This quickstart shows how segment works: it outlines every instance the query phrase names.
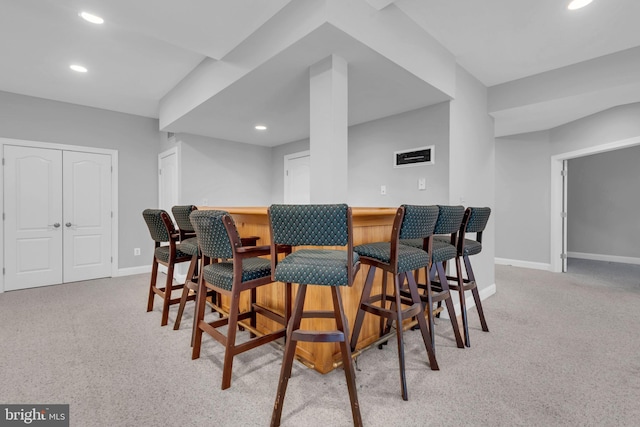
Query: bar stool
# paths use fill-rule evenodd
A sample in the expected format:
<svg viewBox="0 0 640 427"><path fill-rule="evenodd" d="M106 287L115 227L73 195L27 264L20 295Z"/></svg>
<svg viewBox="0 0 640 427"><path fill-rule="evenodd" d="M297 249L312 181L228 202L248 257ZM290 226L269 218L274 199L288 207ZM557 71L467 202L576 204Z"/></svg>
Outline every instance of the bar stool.
<svg viewBox="0 0 640 427"><path fill-rule="evenodd" d="M155 243L154 255L151 274L147 310L148 312L153 310L154 298L156 294L163 298L163 307L162 312L161 325L164 326L168 323L169 306L174 304L179 303L180 299L171 299L172 290L184 288L184 283L173 287L173 274L175 265L184 262L190 262L189 270L186 277L192 276L196 264L193 260L193 256L182 251L182 246L178 243L179 236L169 215L166 211L159 209L145 209L143 212L143 217L148 227L151 236ZM161 288L157 288L157 276L159 263L168 268L165 287ZM168 246L162 244L168 242Z"/></svg>
<svg viewBox="0 0 640 427"><path fill-rule="evenodd" d="M352 285L354 277L360 266L358 255L353 252L352 233L352 217L351 210L345 203L334 205L272 205L269 209L269 218L271 229L271 248L272 280L284 282L289 288L293 282L299 284L292 315L287 327L286 344L275 403L270 426L279 426L288 381L291 375L293 362L298 341L313 342L339 343L350 401L354 426L362 426L362 422L355 383L355 376L350 348L347 344L349 332L339 287ZM334 311L303 311L308 284L330 286ZM329 331L305 330L300 328L302 318L325 319L335 319L337 329ZM282 247L309 246L334 246L346 247L346 251L341 249L315 248L299 248L278 262L277 251Z"/></svg>
<svg viewBox="0 0 640 427"><path fill-rule="evenodd" d="M194 300L198 287L197 283L198 279L198 261L200 257L200 253L195 232L188 215L198 208L193 205L178 205L172 207L172 212L178 228L181 250L185 253L191 255L196 264L192 276L187 275L185 281L174 326L174 330L178 330L180 326L182 316L187 301ZM195 293L190 295L190 290Z"/></svg>
<svg viewBox="0 0 640 427"><path fill-rule="evenodd" d="M198 244L202 253L195 319L196 323L192 359L198 359L201 351L202 333L205 332L225 346L225 353L221 389L228 389L231 385L233 359L236 355L283 337L285 333L288 313L282 315L256 304L256 288L271 283L271 261L259 257L271 254L270 246L243 246L233 219L227 212L212 210L193 211L190 217L196 233ZM212 289L230 298L230 306L228 315L209 323L204 319L206 306L207 289ZM259 314L284 326L267 334L262 334L256 330L256 317ZM250 339L239 344L236 343L236 333L240 326L239 322L249 318L249 325L243 326L250 330ZM241 293L245 291L250 291L251 300L249 310L239 313ZM205 265L205 257L220 261ZM226 336L218 329L228 325ZM291 295L286 292L285 299L290 302Z"/></svg>
<svg viewBox="0 0 640 427"><path fill-rule="evenodd" d="M402 395L403 400L408 400L405 370L403 335L403 321L416 316L426 349L431 370L439 370L429 333L417 285L413 275L408 273L429 266L429 252L422 250L422 244L426 243L426 247L430 249L434 226L438 217L438 207L432 206L401 205L397 210L392 230L390 242L381 242L359 245L353 249L359 254L361 263L370 266L361 297L351 340L351 350L355 350L365 313L370 313L381 317L381 329L383 325L383 319L387 320L386 328L380 335L388 333L395 319ZM372 287L376 269L380 269L383 273L382 293L378 295L371 295ZM399 244L399 239L420 239L421 249ZM386 281L388 273L393 275L394 287L394 294L387 294ZM410 298L402 296L401 289L406 276L408 283ZM388 301L391 307L386 307Z"/></svg>
<svg viewBox="0 0 640 427"><path fill-rule="evenodd" d="M488 207L468 207L465 212L461 225L457 241L456 266L457 276L451 276L448 278L454 281L450 286L451 289L459 292L461 309L466 346L470 347L467 312L466 307L465 291L471 290L478 313L481 325L483 331L488 332L489 330L485 318L480 297L478 291L475 276L468 256L476 255L482 251L482 235L490 217L491 209ZM465 268L467 275L466 279L462 273L461 258L464 262ZM476 233L476 240L466 238L468 233Z"/></svg>
<svg viewBox="0 0 640 427"><path fill-rule="evenodd" d="M435 337L433 305L436 302L439 309L443 301L446 306L458 348L465 348L460 332L450 290L451 288L446 275L446 267L447 261L456 259L456 247L457 237L463 218L465 210L464 206L448 206L438 205L438 218L434 228L434 235L432 250L431 265L426 283L417 285L423 292L421 297L426 307L432 344L435 349ZM414 239L400 241L403 244L422 248L422 242ZM439 281L434 281L437 273Z"/></svg>

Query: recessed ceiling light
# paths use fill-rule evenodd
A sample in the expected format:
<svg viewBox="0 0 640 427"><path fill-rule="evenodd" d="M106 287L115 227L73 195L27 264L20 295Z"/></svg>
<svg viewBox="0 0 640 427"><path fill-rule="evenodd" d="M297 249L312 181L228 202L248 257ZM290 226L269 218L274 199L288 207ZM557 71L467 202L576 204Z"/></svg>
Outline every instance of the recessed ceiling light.
<svg viewBox="0 0 640 427"><path fill-rule="evenodd" d="M573 0L568 6L569 11L570 10L574 10L579 9L585 6L586 6L592 2L592 0Z"/></svg>
<svg viewBox="0 0 640 427"><path fill-rule="evenodd" d="M82 73L86 73L88 71L86 67L79 65L75 64L71 64L73 65L70 65L70 69L71 69L74 71Z"/></svg>
<svg viewBox="0 0 640 427"><path fill-rule="evenodd" d="M266 130L267 128L266 126L262 125L256 125L255 128L257 130Z"/></svg>
<svg viewBox="0 0 640 427"><path fill-rule="evenodd" d="M87 21L96 24L100 24L104 23L104 19L96 15L91 14L87 12L83 12L79 13L79 17L80 16Z"/></svg>

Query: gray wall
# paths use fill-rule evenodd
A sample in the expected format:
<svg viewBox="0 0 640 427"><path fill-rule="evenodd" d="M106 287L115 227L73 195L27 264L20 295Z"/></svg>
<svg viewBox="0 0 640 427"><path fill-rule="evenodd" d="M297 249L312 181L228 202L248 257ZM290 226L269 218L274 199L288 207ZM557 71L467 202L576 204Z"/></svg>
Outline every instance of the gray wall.
<svg viewBox="0 0 640 427"><path fill-rule="evenodd" d="M349 131L348 191L349 203L354 206L367 206L396 207L403 203L420 204L444 204L448 203L449 171L449 102L430 107L416 110L351 127ZM414 148L434 145L435 164L401 168L393 168L394 151ZM422 177L426 178L426 190L418 190L418 180ZM380 185L386 185L387 195L380 195Z"/></svg>
<svg viewBox="0 0 640 427"><path fill-rule="evenodd" d="M348 203L353 206L372 207L396 207L403 203L429 204L448 203L448 185L449 165L448 144L449 122L449 102L437 105L404 113L350 127L348 145ZM309 150L309 139L273 147L272 152L272 203L279 203L283 201L284 175L284 155ZM393 168L393 151L435 144L435 164L404 168ZM426 177L426 191L418 191L417 186L419 177ZM380 195L380 184L387 185L387 196Z"/></svg>
<svg viewBox="0 0 640 427"><path fill-rule="evenodd" d="M640 236L640 223L638 216L640 209L640 169L638 165L640 158L640 145L614 151L569 160L568 199L568 251L582 253L636 258L640 261L640 246L637 241Z"/></svg>
<svg viewBox="0 0 640 427"><path fill-rule="evenodd" d="M496 231L496 257L550 264L550 245L542 243L542 239L550 240L550 216L551 156L595 147L640 136L640 102L613 108L547 131L499 138L496 139L496 199L498 227ZM510 232L524 225L535 233L535 238L524 234L513 238ZM530 178L516 179L523 172L529 174ZM527 237L527 243L523 245L519 239ZM628 230L633 230L633 224L628 224Z"/></svg>
<svg viewBox="0 0 640 427"><path fill-rule="evenodd" d="M471 206L487 206L494 209L495 205L495 144L493 119L487 114L487 88L462 68L456 66L456 88L455 99L450 102L449 193L449 204ZM479 289L481 293L495 283L495 217L491 215L483 236L483 247L481 253L473 257L473 266Z"/></svg>
<svg viewBox="0 0 640 427"><path fill-rule="evenodd" d="M496 199L495 210L496 232L496 257L538 263L549 263L550 231L550 150L549 135L547 131L537 132L496 139Z"/></svg>
<svg viewBox="0 0 640 427"><path fill-rule="evenodd" d="M180 145L181 167L181 182L180 203L201 205L205 198L210 206L263 206L271 204L271 169L270 164L271 148L216 139L188 134L178 134L176 139Z"/></svg>
<svg viewBox="0 0 640 427"><path fill-rule="evenodd" d="M157 120L72 104L47 100L4 92L0 92L0 137L118 150L119 173L118 204L119 229L118 234L119 268L124 268L150 264L152 245L146 226L141 215L142 209L158 206L157 157L160 144L160 134ZM142 248L142 256L133 257L133 247Z"/></svg>
<svg viewBox="0 0 640 427"><path fill-rule="evenodd" d="M271 153L271 187L272 203L284 203L284 156L287 155L299 152L308 151L310 148L310 143L309 139L308 139L280 145L272 148Z"/></svg>

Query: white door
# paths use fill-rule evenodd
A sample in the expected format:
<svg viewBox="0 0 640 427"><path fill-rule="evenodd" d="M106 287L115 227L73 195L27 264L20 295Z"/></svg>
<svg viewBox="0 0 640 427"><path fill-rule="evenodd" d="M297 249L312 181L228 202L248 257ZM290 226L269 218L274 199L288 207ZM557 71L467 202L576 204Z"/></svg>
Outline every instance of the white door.
<svg viewBox="0 0 640 427"><path fill-rule="evenodd" d="M178 205L179 193L178 195L179 183L179 171L178 152L176 148L165 151L159 154L158 158L159 188L159 208L165 210L172 217L171 207ZM178 265L174 272L174 277L178 277L186 274L187 270L187 266ZM159 271L166 274L168 268L160 264Z"/></svg>
<svg viewBox="0 0 640 427"><path fill-rule="evenodd" d="M284 203L295 204L310 204L310 152L306 151L285 156L284 159Z"/></svg>
<svg viewBox="0 0 640 427"><path fill-rule="evenodd" d="M62 251L63 234L62 201L62 151L56 150L5 145L4 150L5 165L4 169L5 225L5 290L13 290L62 283L63 276Z"/></svg>
<svg viewBox="0 0 640 427"><path fill-rule="evenodd" d="M63 187L64 201L63 205L64 235L64 270L63 277L65 283L111 276L111 223L112 219L111 196L111 156L103 154L63 151Z"/></svg>
<svg viewBox="0 0 640 427"><path fill-rule="evenodd" d="M111 276L111 156L107 155L42 148L4 145L5 166L4 170L5 218L5 291Z"/></svg>

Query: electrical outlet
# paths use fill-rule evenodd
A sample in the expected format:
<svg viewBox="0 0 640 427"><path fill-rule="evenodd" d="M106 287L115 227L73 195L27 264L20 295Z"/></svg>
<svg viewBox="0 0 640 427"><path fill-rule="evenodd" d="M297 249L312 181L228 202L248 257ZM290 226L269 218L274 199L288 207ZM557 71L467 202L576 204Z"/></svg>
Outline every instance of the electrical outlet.
<svg viewBox="0 0 640 427"><path fill-rule="evenodd" d="M422 177L423 178L419 178L418 183L418 190L426 190L426 178Z"/></svg>
<svg viewBox="0 0 640 427"><path fill-rule="evenodd" d="M380 194L382 195L386 195L387 193L386 185L381 185L380 188Z"/></svg>
<svg viewBox="0 0 640 427"><path fill-rule="evenodd" d="M140 248L134 248L134 256L138 256L142 254L141 253Z"/></svg>

